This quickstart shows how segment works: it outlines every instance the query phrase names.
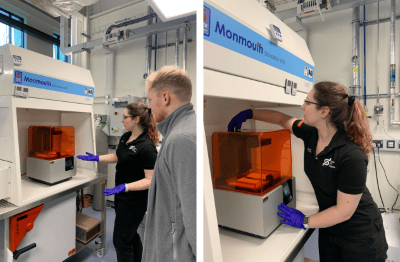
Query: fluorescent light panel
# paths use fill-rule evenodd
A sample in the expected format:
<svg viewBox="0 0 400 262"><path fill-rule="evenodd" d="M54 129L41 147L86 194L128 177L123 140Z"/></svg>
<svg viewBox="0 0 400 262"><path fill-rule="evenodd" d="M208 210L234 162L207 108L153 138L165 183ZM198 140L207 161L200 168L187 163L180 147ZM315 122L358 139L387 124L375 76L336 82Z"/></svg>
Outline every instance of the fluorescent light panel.
<svg viewBox="0 0 400 262"><path fill-rule="evenodd" d="M163 22L183 17L192 15L196 13L196 0L147 0L149 4L161 19Z"/></svg>

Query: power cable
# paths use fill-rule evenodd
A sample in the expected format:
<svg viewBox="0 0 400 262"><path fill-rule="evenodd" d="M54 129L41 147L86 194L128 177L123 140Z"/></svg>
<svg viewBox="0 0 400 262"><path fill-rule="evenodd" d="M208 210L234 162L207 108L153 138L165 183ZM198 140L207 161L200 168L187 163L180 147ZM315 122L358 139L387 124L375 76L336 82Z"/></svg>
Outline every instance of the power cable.
<svg viewBox="0 0 400 262"><path fill-rule="evenodd" d="M374 161L376 174L376 176L377 184L379 193L383 207L386 211L386 209L383 201L383 198L382 198L379 186L378 176L377 171L376 163L375 152L373 148Z"/></svg>

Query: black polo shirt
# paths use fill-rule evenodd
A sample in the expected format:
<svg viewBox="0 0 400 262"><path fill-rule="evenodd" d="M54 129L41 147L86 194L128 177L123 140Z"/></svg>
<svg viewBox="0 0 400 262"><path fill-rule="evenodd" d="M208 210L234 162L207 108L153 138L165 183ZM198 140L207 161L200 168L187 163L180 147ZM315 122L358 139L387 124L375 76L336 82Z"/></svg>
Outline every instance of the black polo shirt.
<svg viewBox="0 0 400 262"><path fill-rule="evenodd" d="M366 185L368 158L360 146L349 139L344 129L340 128L333 137L329 145L316 156L316 150L318 139L318 130L314 127L308 126L298 119L292 126L293 132L296 136L304 141L304 170L310 181L314 189L319 206L321 212L337 204L337 190L347 194L363 194L359 204L353 216L348 220L326 229L333 234L349 238L361 238L371 235L372 223L380 219L380 212L369 191Z"/></svg>
<svg viewBox="0 0 400 262"><path fill-rule="evenodd" d="M153 171L157 156L157 151L155 146L149 137L146 130L138 137L127 144L126 143L131 135L131 132L127 132L122 135L116 151L116 153L118 160L116 167L115 185L134 182L145 178L144 168L145 169ZM121 196L138 199L143 199L147 201L148 194L148 190L143 190L141 191L131 191L126 193L124 192L120 193Z"/></svg>

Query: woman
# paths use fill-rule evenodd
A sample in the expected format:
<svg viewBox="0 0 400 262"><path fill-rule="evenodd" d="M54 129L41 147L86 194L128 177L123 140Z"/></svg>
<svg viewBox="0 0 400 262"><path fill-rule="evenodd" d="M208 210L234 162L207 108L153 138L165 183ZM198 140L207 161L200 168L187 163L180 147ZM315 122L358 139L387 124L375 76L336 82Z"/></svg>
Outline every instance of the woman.
<svg viewBox="0 0 400 262"><path fill-rule="evenodd" d="M320 82L314 86L301 107L304 113L304 120L300 120L281 113L268 110L248 110L241 112L232 119L228 126L230 132L235 128L240 129L243 122L247 119L252 119L280 125L304 141L305 150L304 155L304 169L314 189L319 206L319 213L307 217L301 212L281 204L278 208L284 213L277 213L283 218L282 223L300 228L319 228L319 250L321 262L358 261L385 261L387 257L386 253L388 248L380 212L371 195L366 185L368 159L367 155L372 149L372 137L370 133L366 114L360 102L352 96L348 96L346 89L340 84L331 82Z"/></svg>
<svg viewBox="0 0 400 262"><path fill-rule="evenodd" d="M141 261L143 247L137 231L147 209L148 193L148 189L150 185L157 156L157 151L155 145L158 144L159 136L155 126L155 122L150 110L143 103L132 103L127 106L123 114L122 122L127 132L122 135L115 154L97 156L90 154L78 156L79 159L90 161L98 161L108 163L117 163L116 168L115 183L116 187L103 191L107 195L116 194L114 203L116 215L114 226L113 242L116 249L118 261Z"/></svg>

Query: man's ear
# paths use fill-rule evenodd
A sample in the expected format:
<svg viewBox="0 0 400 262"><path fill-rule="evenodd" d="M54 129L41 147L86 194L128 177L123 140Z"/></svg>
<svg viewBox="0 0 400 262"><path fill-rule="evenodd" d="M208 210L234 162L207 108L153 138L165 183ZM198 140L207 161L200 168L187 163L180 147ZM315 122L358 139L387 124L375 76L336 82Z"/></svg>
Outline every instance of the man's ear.
<svg viewBox="0 0 400 262"><path fill-rule="evenodd" d="M170 104L171 102L171 95L169 91L166 91L162 93L162 102L164 106L166 106Z"/></svg>

